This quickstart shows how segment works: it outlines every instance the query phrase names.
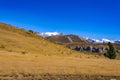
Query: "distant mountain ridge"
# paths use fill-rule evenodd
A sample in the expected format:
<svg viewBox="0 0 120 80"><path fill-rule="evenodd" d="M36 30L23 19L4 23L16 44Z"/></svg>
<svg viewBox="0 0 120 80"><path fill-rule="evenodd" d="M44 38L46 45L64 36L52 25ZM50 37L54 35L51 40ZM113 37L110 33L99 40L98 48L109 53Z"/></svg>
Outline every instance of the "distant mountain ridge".
<svg viewBox="0 0 120 80"><path fill-rule="evenodd" d="M84 39L85 43L87 40L87 42L94 43L106 43L110 42L113 43L120 44L120 40L113 40L105 39L105 38L98 40L100 39L95 39L87 38L83 38L79 36L72 34L72 36L74 36L78 37L82 39ZM40 35L44 37L48 37L50 39L51 36L53 39L53 36L65 36L66 34L64 34L57 32L47 32L43 33L40 33ZM71 42L70 37L68 37L68 38ZM71 35L69 34L67 34L67 35ZM81 40L80 39L80 41L81 41ZM79 42L79 41L78 40L78 42Z"/></svg>
<svg viewBox="0 0 120 80"><path fill-rule="evenodd" d="M110 42L113 43L120 44L120 40L116 40L116 41L103 38L103 39L100 40L96 39L85 39L89 42L94 43L106 43Z"/></svg>
<svg viewBox="0 0 120 80"><path fill-rule="evenodd" d="M63 44L74 43L87 43L87 41L83 38L80 37L76 35L68 34L70 35L59 35L44 37L47 39L54 42Z"/></svg>

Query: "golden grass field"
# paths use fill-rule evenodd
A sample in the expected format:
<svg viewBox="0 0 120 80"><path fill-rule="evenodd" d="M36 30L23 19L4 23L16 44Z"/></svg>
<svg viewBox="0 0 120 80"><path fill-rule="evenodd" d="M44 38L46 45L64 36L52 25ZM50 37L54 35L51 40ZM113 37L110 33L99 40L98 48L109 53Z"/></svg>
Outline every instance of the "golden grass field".
<svg viewBox="0 0 120 80"><path fill-rule="evenodd" d="M120 76L120 61L118 60L113 60L97 58L96 59L94 58L79 58L71 56L54 56L56 55L48 56L36 54L20 54L12 52L2 51L0 51L0 74L13 74L11 73L18 74L20 73L31 74L29 73L34 74L46 73L55 74L80 74L97 75L116 76Z"/></svg>
<svg viewBox="0 0 120 80"><path fill-rule="evenodd" d="M73 51L69 49L65 48L65 46L59 45L46 40L39 36L35 34L27 33L27 31L26 31L12 27L8 27L10 26L8 25L4 28L2 23L0 26L0 27L0 77L3 75L17 75L21 74L21 73L26 75L29 74L36 75L49 73L50 74L66 74L76 75L74 74L81 75L88 75L92 76L92 75L111 76L119 76L120 78L120 60L111 60L104 57L102 57L98 55L90 55L80 52Z"/></svg>

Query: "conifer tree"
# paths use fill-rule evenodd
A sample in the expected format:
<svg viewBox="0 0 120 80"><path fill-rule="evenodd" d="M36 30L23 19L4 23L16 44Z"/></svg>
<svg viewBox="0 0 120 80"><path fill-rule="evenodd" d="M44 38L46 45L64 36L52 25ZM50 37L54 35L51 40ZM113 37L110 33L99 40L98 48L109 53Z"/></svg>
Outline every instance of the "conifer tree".
<svg viewBox="0 0 120 80"><path fill-rule="evenodd" d="M108 43L109 49L107 51L107 55L106 56L111 59L115 59L116 57L116 52L114 47L110 42Z"/></svg>

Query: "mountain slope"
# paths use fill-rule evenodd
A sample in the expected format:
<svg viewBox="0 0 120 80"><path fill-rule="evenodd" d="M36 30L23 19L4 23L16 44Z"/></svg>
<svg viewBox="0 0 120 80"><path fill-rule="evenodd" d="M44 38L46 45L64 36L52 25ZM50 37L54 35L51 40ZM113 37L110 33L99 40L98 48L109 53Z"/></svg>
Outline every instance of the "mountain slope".
<svg viewBox="0 0 120 80"><path fill-rule="evenodd" d="M1 23L0 24L0 45L4 46L4 49L8 51L23 52L28 53L32 53L47 54L52 54L50 55L54 54L58 55L65 54L71 54L71 50L65 48L65 47L58 45L54 43L52 43L44 39L40 36L35 33L33 33L29 31L22 29L17 28L7 24Z"/></svg>
<svg viewBox="0 0 120 80"><path fill-rule="evenodd" d="M60 35L47 36L45 37L46 39L59 44L63 44L67 46L69 48L73 49L77 46L82 46L80 47L87 46L85 47L92 46L96 48L98 48L102 47L107 48L107 43L110 42L113 44L116 49L116 50L120 50L120 44L119 43L120 41L114 41L106 39L99 40L95 39L88 39L90 38L87 39L80 37L76 35L71 34L67 35L62 35L58 34Z"/></svg>
<svg viewBox="0 0 120 80"><path fill-rule="evenodd" d="M46 37L46 39L47 39L54 42L64 44L77 43L87 43L87 41L85 41L85 39L79 37L79 36L74 35L70 34L72 35L59 35Z"/></svg>

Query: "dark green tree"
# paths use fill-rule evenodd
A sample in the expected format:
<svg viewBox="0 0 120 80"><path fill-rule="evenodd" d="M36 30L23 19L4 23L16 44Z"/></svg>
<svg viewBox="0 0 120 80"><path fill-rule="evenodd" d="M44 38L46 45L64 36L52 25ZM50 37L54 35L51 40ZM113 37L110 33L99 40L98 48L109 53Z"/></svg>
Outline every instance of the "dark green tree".
<svg viewBox="0 0 120 80"><path fill-rule="evenodd" d="M111 59L115 59L116 57L116 52L114 47L109 41L108 46L110 48L108 48L106 56Z"/></svg>

